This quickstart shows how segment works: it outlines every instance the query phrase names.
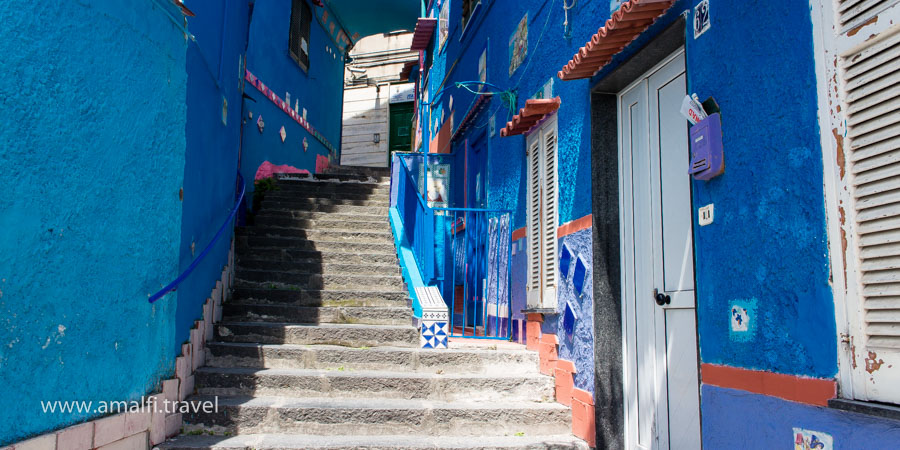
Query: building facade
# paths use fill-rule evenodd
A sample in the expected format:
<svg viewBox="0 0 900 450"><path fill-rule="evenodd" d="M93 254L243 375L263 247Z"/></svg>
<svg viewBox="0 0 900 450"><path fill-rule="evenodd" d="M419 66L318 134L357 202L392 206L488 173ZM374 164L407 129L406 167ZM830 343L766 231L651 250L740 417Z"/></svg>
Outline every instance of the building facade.
<svg viewBox="0 0 900 450"><path fill-rule="evenodd" d="M900 211L895 199L896 107L897 2L863 2L854 10L825 0L787 4L717 2L713 0L582 2L436 0L429 2L412 41L421 51L417 78L419 150L434 155L427 161L451 161L450 207L512 210L511 252L508 263L512 336L541 351L543 369L557 377L557 400L572 403L575 432L602 448L719 448L728 447L866 448L895 439L896 415L872 402L896 403L893 320L895 269L893 219Z"/></svg>

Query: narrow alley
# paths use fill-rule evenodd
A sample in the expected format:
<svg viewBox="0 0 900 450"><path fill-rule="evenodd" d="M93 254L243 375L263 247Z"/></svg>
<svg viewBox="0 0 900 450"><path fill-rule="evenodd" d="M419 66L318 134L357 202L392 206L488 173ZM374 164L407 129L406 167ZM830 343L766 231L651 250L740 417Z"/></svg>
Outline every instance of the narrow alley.
<svg viewBox="0 0 900 450"><path fill-rule="evenodd" d="M0 450L567 449L715 450L728 448L817 450L893 448L900 430L900 0L719 1L715 0L175 0L44 2L0 1L0 50L7 82L0 84L0 106L7 118L0 139Z"/></svg>

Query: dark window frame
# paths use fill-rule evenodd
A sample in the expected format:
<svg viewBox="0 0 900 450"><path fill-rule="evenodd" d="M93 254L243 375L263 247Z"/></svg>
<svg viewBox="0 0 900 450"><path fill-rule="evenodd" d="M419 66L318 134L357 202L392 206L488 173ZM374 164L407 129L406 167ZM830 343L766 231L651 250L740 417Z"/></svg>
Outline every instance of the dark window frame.
<svg viewBox="0 0 900 450"><path fill-rule="evenodd" d="M460 22L463 36L467 28L475 14L474 14L477 9L482 2L482 0L462 0L461 4L462 10Z"/></svg>
<svg viewBox="0 0 900 450"><path fill-rule="evenodd" d="M289 56L307 73L309 69L309 60L310 38L312 15L312 10L305 0L292 0L289 33ZM306 51L303 50L302 43L305 39L306 45Z"/></svg>

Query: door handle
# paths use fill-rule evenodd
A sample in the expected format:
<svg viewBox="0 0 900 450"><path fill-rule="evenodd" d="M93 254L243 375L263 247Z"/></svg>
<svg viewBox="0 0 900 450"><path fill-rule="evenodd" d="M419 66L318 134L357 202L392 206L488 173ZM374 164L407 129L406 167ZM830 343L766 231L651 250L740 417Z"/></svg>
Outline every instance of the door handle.
<svg viewBox="0 0 900 450"><path fill-rule="evenodd" d="M660 306L666 305L671 303L671 297L667 294L659 292L658 289L654 289L653 294L655 302Z"/></svg>

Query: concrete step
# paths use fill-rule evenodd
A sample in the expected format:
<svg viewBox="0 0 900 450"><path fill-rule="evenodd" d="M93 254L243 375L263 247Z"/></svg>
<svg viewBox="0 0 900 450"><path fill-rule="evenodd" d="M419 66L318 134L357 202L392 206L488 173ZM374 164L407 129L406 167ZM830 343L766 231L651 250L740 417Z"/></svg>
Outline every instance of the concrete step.
<svg viewBox="0 0 900 450"><path fill-rule="evenodd" d="M235 278L240 281L253 283L261 287L278 288L289 288L328 290L361 290L384 291L405 291L404 282L401 275L367 275L345 274L306 274L294 272L288 272L242 269L238 269L235 274Z"/></svg>
<svg viewBox="0 0 900 450"><path fill-rule="evenodd" d="M459 349L454 347L444 350L424 350L417 348L384 346L368 348L352 348L330 345L296 345L290 344L276 345L249 343L233 343L213 342L208 344L206 363L210 367L286 368L332 370L343 367L347 370L374 370L403 371L415 373L470 374L525 374L535 372L539 362L538 353L522 350L496 349Z"/></svg>
<svg viewBox="0 0 900 450"><path fill-rule="evenodd" d="M353 243L370 243L393 244L394 241L392 233L388 232L327 230L308 230L299 228L266 226L256 225L257 226L239 227L235 229L235 234L239 236L248 236L289 237L314 241L350 242Z"/></svg>
<svg viewBox="0 0 900 450"><path fill-rule="evenodd" d="M390 191L390 186L376 183L345 183L309 180L280 180L277 184L277 189L268 193L320 193L324 194L331 193L347 194L384 195L389 195Z"/></svg>
<svg viewBox="0 0 900 450"><path fill-rule="evenodd" d="M373 176L390 176L391 172L391 168L386 166L384 167L362 166L358 165L337 165L335 166L329 166L325 171L325 173L368 175Z"/></svg>
<svg viewBox="0 0 900 450"><path fill-rule="evenodd" d="M259 209L260 213L275 211L305 211L362 215L379 216L387 220L389 207L385 206L362 206L342 204L333 205L329 204L320 204L315 202L289 203L274 203L263 200Z"/></svg>
<svg viewBox="0 0 900 450"><path fill-rule="evenodd" d="M513 435L503 436L479 436L474 439L470 436L434 436L384 435L380 436L364 435L329 436L269 434L250 434L234 436L186 435L178 436L158 446L161 450L189 450L210 449L215 450L238 449L245 450L249 449L266 450L333 449L401 450L440 449L517 450L585 450L589 449L586 443L568 434L562 435L533 436L528 434L528 430L521 430L522 436Z"/></svg>
<svg viewBox="0 0 900 450"><path fill-rule="evenodd" d="M321 212L293 210L271 210L269 211L261 211L256 214L256 217L268 217L275 216L285 218L289 218L309 220L325 220L335 222L373 222L382 224L389 223L388 217L380 214L373 215L369 214L349 213Z"/></svg>
<svg viewBox="0 0 900 450"><path fill-rule="evenodd" d="M263 270L286 272L333 274L386 275L400 275L400 267L396 264L352 264L324 263L320 261L308 261L298 262L262 259L239 259L238 264L238 269Z"/></svg>
<svg viewBox="0 0 900 450"><path fill-rule="evenodd" d="M330 182L342 184L355 184L353 183L370 184L389 185L390 177L383 175L372 176L364 174L316 174L312 176L299 174L276 174L277 183L289 183L299 181L309 181Z"/></svg>
<svg viewBox="0 0 900 450"><path fill-rule="evenodd" d="M404 306L391 307L379 306L342 306L338 307L324 306L320 307L288 305L258 304L227 302L223 308L223 320L234 322L254 322L259 321L266 322L316 324L323 323L346 324L399 325L408 325L412 323L412 309Z"/></svg>
<svg viewBox="0 0 900 450"><path fill-rule="evenodd" d="M475 398L485 402L494 402L515 400L552 399L555 387L553 378L542 375L534 371L521 375L510 374L502 375L449 375L430 373L418 373L375 371L358 371L341 367L336 370L227 368L213 368L205 367L197 371L195 385L200 395L239 396L264 396L288 398L333 397L408 399L418 399L440 401L461 401Z"/></svg>
<svg viewBox="0 0 900 450"><path fill-rule="evenodd" d="M352 264L394 265L399 268L396 253L376 252L345 252L338 250L329 250L323 251L286 248L252 248L242 247L237 255L238 261L249 260L265 260L275 262L281 261L302 263L323 264L339 263Z"/></svg>
<svg viewBox="0 0 900 450"><path fill-rule="evenodd" d="M238 253L243 254L249 249L254 250L259 249L270 248L326 252L330 251L358 253L375 253L396 255L394 243L363 243L332 241L311 241L306 239L287 237L261 236L235 234L235 240Z"/></svg>
<svg viewBox="0 0 900 450"><path fill-rule="evenodd" d="M442 402L422 400L356 398L315 398L295 399L276 397L218 397L218 411L210 413L201 412L184 414L184 430L189 433L194 430L220 432L305 434L340 436L359 434L374 435L390 435L401 434L417 436L469 436L513 434L527 432L537 435L566 434L570 429L571 413L569 408L554 402L545 403L513 401L481 402ZM217 398L206 396L193 396L189 402L214 402Z"/></svg>
<svg viewBox="0 0 900 450"><path fill-rule="evenodd" d="M384 345L414 347L419 345L418 331L410 325L404 326L341 324L323 324L313 325L282 323L244 322L223 322L216 325L215 334L216 339L222 342L236 342L270 344L318 344L337 345L349 347L374 347Z"/></svg>
<svg viewBox="0 0 900 450"><path fill-rule="evenodd" d="M359 216L347 215L344 219L329 220L330 217L316 220L300 218L295 218L289 215L269 214L257 214L254 218L255 226L264 227L277 227L296 228L308 230L360 231L377 232L391 232L390 224L387 219L380 216L372 216L373 220L369 221L363 220L358 220Z"/></svg>
<svg viewBox="0 0 900 450"><path fill-rule="evenodd" d="M409 295L407 291L333 290L296 290L261 288L254 286L245 286L237 285L233 292L229 303L269 304L282 305L311 306L406 306L409 300Z"/></svg>
<svg viewBox="0 0 900 450"><path fill-rule="evenodd" d="M264 195L265 199L280 200L309 199L338 200L355 200L390 201L390 190L385 187L380 187L369 189L342 189L341 185L335 186L327 186L332 183L313 183L309 186L292 186L288 188L279 186L274 190L267 191Z"/></svg>
<svg viewBox="0 0 900 450"><path fill-rule="evenodd" d="M271 209L308 209L329 206L346 206L389 207L389 200L366 200L344 199L336 199L313 197L309 197L303 198L299 197L283 198L273 198L266 195L260 205L260 210Z"/></svg>

